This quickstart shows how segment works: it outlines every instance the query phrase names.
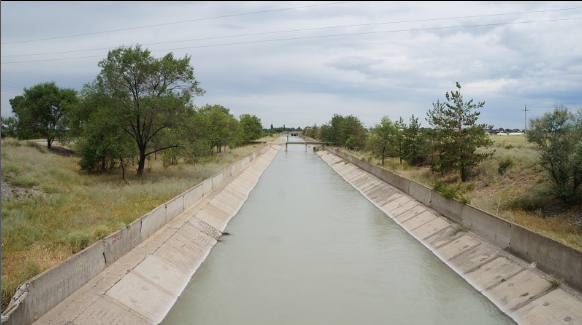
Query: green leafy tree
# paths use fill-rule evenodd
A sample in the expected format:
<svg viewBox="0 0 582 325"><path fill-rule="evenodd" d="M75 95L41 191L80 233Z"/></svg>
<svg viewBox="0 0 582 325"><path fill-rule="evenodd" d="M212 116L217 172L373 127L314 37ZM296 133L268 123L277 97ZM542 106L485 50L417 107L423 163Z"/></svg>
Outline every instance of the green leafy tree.
<svg viewBox="0 0 582 325"><path fill-rule="evenodd" d="M367 131L361 121L357 117L350 115L345 117L338 114L335 114L332 118L329 124L330 128L329 133L329 139L327 140L337 146L343 146L352 149L361 149L365 146L366 135Z"/></svg>
<svg viewBox="0 0 582 325"><path fill-rule="evenodd" d="M530 119L531 128L526 133L527 139L537 145L540 152L540 164L547 171L552 183L552 192L566 203L575 203L580 201L582 197L580 191L582 180L582 108L576 115L572 113L565 107L556 107L553 111L545 114L540 118Z"/></svg>
<svg viewBox="0 0 582 325"><path fill-rule="evenodd" d="M160 151L179 147L180 143L171 143L159 148L153 148L149 145L155 137L162 137L166 129L175 128L187 115L192 109L191 102L192 96L204 94L194 76L194 70L190 63L190 57L186 56L179 60L170 53L161 58L154 58L149 51L138 46L132 47L120 47L109 52L107 58L99 63L101 71L97 78L97 82L104 92L115 101L115 117L119 119L121 128L135 141L138 153L138 175L142 175L145 165L146 158L150 155Z"/></svg>
<svg viewBox="0 0 582 325"><path fill-rule="evenodd" d="M406 125L402 117L400 117L399 120L394 123L395 129L396 127L395 142L395 148L397 152L397 156L399 157L399 163L402 164L402 161L404 157L404 130L406 129Z"/></svg>
<svg viewBox="0 0 582 325"><path fill-rule="evenodd" d="M494 143L489 137L485 130L490 127L484 124L476 124L480 112L474 110L482 108L486 102L473 103L473 99L465 102L460 91L461 87L458 81L456 84L457 90L446 93L447 103L438 101L433 104L433 109L428 112L428 122L434 129L436 156L432 166L433 170L443 172L454 170L459 171L462 182L468 181L471 169L480 162L492 155L488 153L476 153L477 148L490 146Z"/></svg>
<svg viewBox="0 0 582 325"><path fill-rule="evenodd" d="M220 105L205 105L199 112L204 115L207 120L207 134L210 140L211 148L216 148L217 153L222 152L222 148L228 145L233 145L238 141L240 133L239 130L239 123L233 115L231 114L229 109Z"/></svg>
<svg viewBox="0 0 582 325"><path fill-rule="evenodd" d="M17 126L17 122L16 118L12 117L3 117L5 118L0 117L1 121L1 136L2 138L9 137L16 137Z"/></svg>
<svg viewBox="0 0 582 325"><path fill-rule="evenodd" d="M77 92L72 89L58 87L55 82L49 82L36 85L30 88L25 88L23 95L16 96L9 101L11 105L17 121L16 130L18 138L27 139L38 137L42 137L47 139L47 148L51 149L52 144L55 139L63 139L67 133L67 113L72 107L78 103Z"/></svg>
<svg viewBox="0 0 582 325"><path fill-rule="evenodd" d="M381 118L381 122L373 127L368 138L368 147L375 155L381 159L382 166L384 166L385 158L393 155L397 152L396 141L397 143L398 130L395 124L391 121L389 117L385 116Z"/></svg>
<svg viewBox="0 0 582 325"><path fill-rule="evenodd" d="M255 140L261 138L263 131L262 124L261 120L257 116L248 114L244 114L240 116L240 125L242 134L241 139L243 143L247 143L248 141Z"/></svg>
<svg viewBox="0 0 582 325"><path fill-rule="evenodd" d="M81 92L81 103L71 113L70 123L72 132L77 138L76 145L76 151L80 153L81 157L79 164L82 170L86 170L90 172L103 172L120 167L122 171L122 177L125 178L125 168L137 153L137 148L132 138L123 129L122 121L116 115L117 109L115 100L101 89L97 83L92 83L84 86Z"/></svg>
<svg viewBox="0 0 582 325"><path fill-rule="evenodd" d="M407 126L404 131L403 148L403 155L405 160L412 165L419 165L425 162L428 158L428 154L427 137L426 132L423 131L417 117L412 115Z"/></svg>

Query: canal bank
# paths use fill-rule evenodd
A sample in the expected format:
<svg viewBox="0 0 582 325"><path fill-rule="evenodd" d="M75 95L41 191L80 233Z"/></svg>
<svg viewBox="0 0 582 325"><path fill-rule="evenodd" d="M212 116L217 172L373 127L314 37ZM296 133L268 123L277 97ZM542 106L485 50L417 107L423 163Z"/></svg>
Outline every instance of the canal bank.
<svg viewBox="0 0 582 325"><path fill-rule="evenodd" d="M164 321L163 325L194 324L337 324L515 324L480 294L359 193L311 150L305 151L305 145L289 145L287 152L282 148L235 218L229 224L227 229L231 234L218 245L197 272Z"/></svg>
<svg viewBox="0 0 582 325"><path fill-rule="evenodd" d="M542 244L538 246L531 235L528 243L524 244L519 228L511 224L502 229L503 223L492 219L475 209L450 200L444 200L429 189L373 166L368 166L363 162L349 156L341 158L335 149L330 149L332 153L325 151L318 152L321 158L364 196L444 262L475 288L520 324L582 324L582 301L578 292L558 283L555 278L544 273L537 268L537 262L528 263L509 253L513 250L524 250L528 252L545 252L546 256L539 254L542 264L547 266L549 258L557 262L549 267L564 271L566 277L575 285L582 275L576 271L579 263L578 253L566 247L558 249L556 256L547 256L548 250L553 249L556 245L543 246L544 238L538 239ZM470 230L471 225L486 237L480 236ZM571 269L564 268L560 269L561 265L567 266L569 260ZM367 168L375 173L373 175L361 168ZM513 240L518 248L510 248ZM426 205L435 207L439 212L432 209ZM463 228L455 222L463 223ZM473 213L464 213L465 209Z"/></svg>
<svg viewBox="0 0 582 325"><path fill-rule="evenodd" d="M31 280L26 292L21 296L22 300L10 316L2 320L8 324L59 324L156 324L162 320L188 282L191 276L204 260L213 246L218 242L227 223L238 211L279 149L279 145L271 145L261 151L243 159L142 217L127 227L82 251L61 264ZM58 299L62 302L46 312L42 309ZM90 276L85 285L72 289L73 285ZM68 290L75 292L66 295L64 300L59 298ZM122 250L132 249L125 254Z"/></svg>

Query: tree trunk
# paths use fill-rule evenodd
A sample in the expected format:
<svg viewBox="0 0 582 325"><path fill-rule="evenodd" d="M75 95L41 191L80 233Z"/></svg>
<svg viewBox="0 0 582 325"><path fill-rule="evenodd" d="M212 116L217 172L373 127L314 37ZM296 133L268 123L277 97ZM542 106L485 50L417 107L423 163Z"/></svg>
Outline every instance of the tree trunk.
<svg viewBox="0 0 582 325"><path fill-rule="evenodd" d="M125 172L124 159L122 158L120 158L120 164L122 171L122 179L125 180Z"/></svg>
<svg viewBox="0 0 582 325"><path fill-rule="evenodd" d="M52 146L53 139L49 138L47 138L47 147L49 150L53 147Z"/></svg>
<svg viewBox="0 0 582 325"><path fill-rule="evenodd" d="M145 153L145 149L143 150L140 149L138 165L137 174L138 176L142 176L144 170L146 157Z"/></svg>

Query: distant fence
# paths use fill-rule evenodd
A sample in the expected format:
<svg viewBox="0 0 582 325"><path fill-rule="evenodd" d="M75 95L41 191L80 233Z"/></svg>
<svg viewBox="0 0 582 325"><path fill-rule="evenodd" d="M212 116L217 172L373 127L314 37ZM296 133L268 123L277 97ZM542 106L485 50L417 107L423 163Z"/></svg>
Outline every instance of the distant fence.
<svg viewBox="0 0 582 325"><path fill-rule="evenodd" d="M440 193L373 164L368 163L340 150L330 147L326 147L327 151L347 160L353 164L401 190L426 205L437 211L453 221L467 226L471 231L528 262L537 262L537 268L547 273L563 279L570 285L578 290L582 290L582 252L520 226L479 209L452 199L445 198Z"/></svg>
<svg viewBox="0 0 582 325"><path fill-rule="evenodd" d="M237 173L257 157L270 149L270 145L257 152L253 153L156 208L125 227L88 247L55 266L49 269L20 285L7 308L2 315L2 324L30 324L53 308L139 244L157 231L174 218L208 194L226 180Z"/></svg>

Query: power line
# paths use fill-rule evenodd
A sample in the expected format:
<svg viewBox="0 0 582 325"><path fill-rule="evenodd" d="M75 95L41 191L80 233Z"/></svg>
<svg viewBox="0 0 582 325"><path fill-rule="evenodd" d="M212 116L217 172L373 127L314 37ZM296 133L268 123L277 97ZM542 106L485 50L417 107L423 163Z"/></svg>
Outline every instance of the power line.
<svg viewBox="0 0 582 325"><path fill-rule="evenodd" d="M95 32L53 37L36 39L32 39L20 41L2 42L1 45L10 44L28 43L32 42L52 40L85 36L118 32L122 31L142 29L156 27L202 21L219 19L266 13L273 12L278 12L292 10L334 5L350 3L357 1L342 1L340 2L336 2L293 7L266 10L242 13L224 15L179 21L132 27L101 31Z"/></svg>
<svg viewBox="0 0 582 325"><path fill-rule="evenodd" d="M310 36L272 39L253 41L247 41L227 43L204 45L185 47L151 50L152 52L167 51L190 49L194 49L236 45L251 44L266 43L280 41L287 41L308 39L327 38L345 36L354 36L374 34L385 33L395 33L416 31L437 30L443 30L461 28L489 27L494 26L514 25L523 24L577 20L582 19L582 17L572 17L570 18L566 18L546 20L529 21L502 23L479 24L473 25L452 26L440 27L436 27L416 28L395 30L379 31L374 31L351 33L329 34L330 35ZM102 55L93 55L89 56L61 58L35 60L3 62L0 64L17 64L22 63L45 62L66 60L73 59L82 59L87 58L102 57Z"/></svg>
<svg viewBox="0 0 582 325"><path fill-rule="evenodd" d="M408 20L385 22L345 25L340 25L321 27L274 31L254 33L238 34L232 35L189 39L173 41L147 43L141 44L145 46L165 44L180 43L194 41L200 41L221 39L251 36L255 36L272 34L310 31L340 28L358 27L384 25L406 23L436 21L443 20L475 18L494 17L521 14L527 14L553 12L581 9L582 7L571 7L567 8L542 10L519 12L504 13L480 15L475 15L452 17L446 17L412 20ZM63 54L104 50L110 50L112 47L105 47L99 48L77 50L50 52L27 54L1 55L2 58L12 57L37 56L42 55Z"/></svg>

